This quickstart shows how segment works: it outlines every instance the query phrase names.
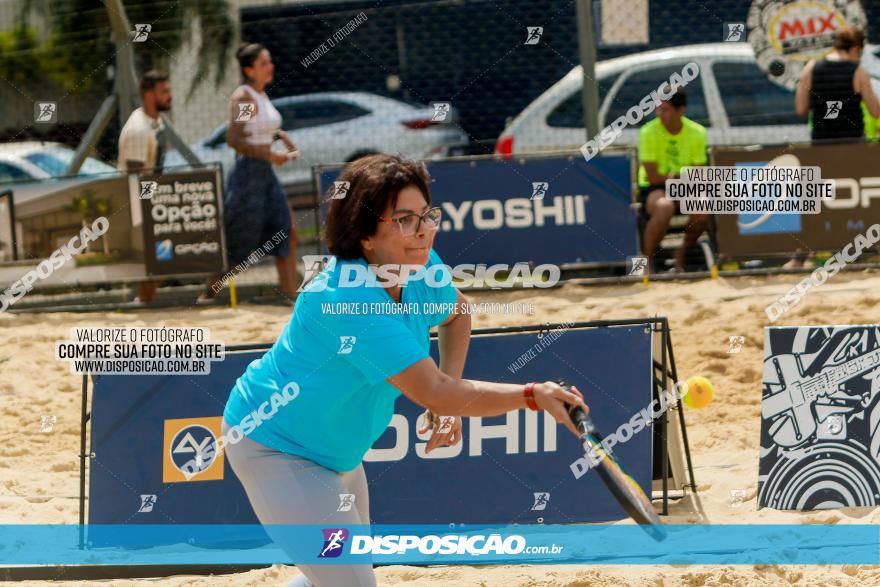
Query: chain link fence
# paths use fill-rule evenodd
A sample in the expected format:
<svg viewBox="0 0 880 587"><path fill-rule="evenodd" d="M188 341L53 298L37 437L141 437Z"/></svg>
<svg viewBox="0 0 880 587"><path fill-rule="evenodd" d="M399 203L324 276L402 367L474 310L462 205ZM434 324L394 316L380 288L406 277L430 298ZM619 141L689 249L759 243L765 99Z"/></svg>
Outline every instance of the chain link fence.
<svg viewBox="0 0 880 587"><path fill-rule="evenodd" d="M201 160L231 168L235 153L225 143L229 96L242 81L234 50L241 41L262 43L271 54L276 70L267 91L283 117L283 125L301 150L300 160L278 167L278 175L289 194L312 189L312 165L346 162L370 152L396 152L422 159L497 152L515 154L580 148L586 139L581 81L577 0L475 0L301 1L231 0L120 2L131 29L126 40L113 39L114 3L94 0L1 0L0 5L0 100L0 186L15 187L18 182L64 175L72 152L56 151L52 157L32 153L45 148L27 141L51 141L75 150L115 86L120 48L129 44L137 77L151 68L169 72L174 101L168 115L180 137ZM599 129L619 118L689 62L700 64L700 76L687 87L689 103L686 115L708 127L709 144L748 144L808 140L807 123L795 114L791 78L800 66L795 59L776 59L767 48L786 39L768 39L766 30L785 17L790 37L820 37L847 21L867 25L869 43L877 35L870 25L880 17L880 0L779 3L760 0L679 0L672 2L641 0L583 0L592 17L592 34L582 31L579 39L596 47ZM121 118L115 115L90 143L88 164L115 167ZM880 49L870 45L863 62L880 81ZM636 145L638 126L632 124L614 145ZM170 150L165 165L186 164L180 152ZM831 7L842 17L822 18L820 6Z"/></svg>
<svg viewBox="0 0 880 587"><path fill-rule="evenodd" d="M569 0L333 2L267 2L220 0L192 3L170 1L123 3L133 30L131 38L138 74L153 67L170 71L174 95L171 117L184 140L194 146L222 138L212 134L227 121L226 99L241 81L233 53L239 40L264 43L276 64L275 79L267 91L272 99L298 98L282 109L284 125L296 134L308 132L322 137L322 152L303 152L303 164L345 161L362 152L398 150L419 157L492 152L506 125L531 104L539 123L529 123L522 152L582 145L582 117L576 75L553 88L579 65L576 2ZM0 94L6 107L0 113L0 140L7 143L34 139L56 141L75 147L113 85L115 48L110 36L109 6L94 0L3 0L0 7ZM592 6L599 69L597 73L602 123L609 122L675 71L677 63L658 62L654 69L647 67L657 57L633 55L661 48L676 48L680 63L709 53L688 47L698 43L724 43L729 23L745 23L755 2L736 0L653 2L646 0L595 0ZM729 95L738 84L749 87L728 107L728 117L765 123L792 102L748 56L748 48L730 45L727 58L722 45L712 66L718 86L693 88L692 117L710 125L711 94ZM114 162L120 121L114 119L94 146L94 154L103 161ZM437 121L421 120L437 102L451 105L449 119L462 133L439 133ZM858 3L868 24L880 17L880 1L830 2L845 12ZM55 104L55 114L43 121L35 120L41 103ZM631 54L631 61L615 65L601 62Z"/></svg>

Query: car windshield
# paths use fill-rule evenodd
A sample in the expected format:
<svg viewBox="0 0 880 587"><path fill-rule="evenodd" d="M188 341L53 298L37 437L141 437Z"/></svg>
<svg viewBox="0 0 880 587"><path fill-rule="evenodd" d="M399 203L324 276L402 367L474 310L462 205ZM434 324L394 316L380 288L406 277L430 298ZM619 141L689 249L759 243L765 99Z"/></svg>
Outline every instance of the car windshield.
<svg viewBox="0 0 880 587"><path fill-rule="evenodd" d="M23 156L23 158L37 166L50 175L54 177L67 175L67 168L73 158L74 151L67 149L50 149L43 151L36 151ZM116 172L113 167L94 158L88 156L84 161L79 172L79 176L92 176Z"/></svg>

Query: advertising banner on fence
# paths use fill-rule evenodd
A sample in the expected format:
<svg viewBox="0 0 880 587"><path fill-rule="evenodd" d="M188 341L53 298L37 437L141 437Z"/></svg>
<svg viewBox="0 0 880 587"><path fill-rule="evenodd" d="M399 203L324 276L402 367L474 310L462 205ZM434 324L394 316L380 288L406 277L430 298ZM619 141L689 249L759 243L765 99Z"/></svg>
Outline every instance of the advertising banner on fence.
<svg viewBox="0 0 880 587"><path fill-rule="evenodd" d="M844 326L775 327L765 329L761 439L758 493L758 506L784 510L808 510L834 508L873 507L880 505L880 406L878 399L880 367L880 325L848 325Z"/></svg>
<svg viewBox="0 0 880 587"><path fill-rule="evenodd" d="M143 223L144 257L147 275L218 274L225 270L226 264L222 209L222 186L218 169L187 171L140 175L132 187L132 198L140 200Z"/></svg>
<svg viewBox="0 0 880 587"><path fill-rule="evenodd" d="M711 165L733 167L775 165L774 160L785 158L785 166L820 167L822 179L834 181L836 195L834 199L822 199L819 214L782 214L778 213L714 215L719 253L727 258L740 258L752 255L785 254L799 250L831 251L840 249L873 224L880 222L880 174L876 162L880 156L880 145L867 143L779 146L750 150L738 148L716 148L711 151Z"/></svg>
<svg viewBox="0 0 880 587"><path fill-rule="evenodd" d="M545 414L522 409L493 418L464 418L462 443L425 452L428 435L418 435L418 419L424 410L401 396L389 427L367 455L364 464L370 487L370 510L373 523L397 524L556 523L603 521L624 518L624 512L603 485L596 471L571 468L584 454L576 438ZM217 444L225 402L236 379L263 351L227 352L223 361L214 364L209 375L95 376L91 420L91 449L88 523L92 524L212 524L257 523L243 490L222 454L206 448ZM652 428L643 425L636 431L628 425L652 403L651 325L557 329L556 338L538 331L473 337L464 377L509 382L541 381L562 377L588 391L595 423L608 435L624 427L627 435L613 449L627 471L650 495L652 470ZM185 466L200 454L207 455L192 472ZM352 507L340 496L340 507ZM436 339L431 352L437 358Z"/></svg>
<svg viewBox="0 0 880 587"><path fill-rule="evenodd" d="M628 257L638 254L636 215L632 207L632 154L602 154L588 162L581 155L520 158L508 160L490 159L436 161L426 163L433 181L430 186L433 203L443 209L443 218L434 247L445 263L452 265L463 263L485 264L526 262L563 264L568 263L625 264ZM339 174L340 168L319 168L316 173L322 204L322 219L336 192L334 182Z"/></svg>

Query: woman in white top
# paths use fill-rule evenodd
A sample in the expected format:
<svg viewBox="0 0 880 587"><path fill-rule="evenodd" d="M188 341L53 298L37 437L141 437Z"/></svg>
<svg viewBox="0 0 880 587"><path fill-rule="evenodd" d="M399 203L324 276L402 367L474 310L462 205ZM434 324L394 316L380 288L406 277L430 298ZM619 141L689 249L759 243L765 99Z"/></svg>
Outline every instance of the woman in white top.
<svg viewBox="0 0 880 587"><path fill-rule="evenodd" d="M228 265L230 269L243 262L253 253L275 255L281 293L293 299L300 282L296 267L296 242L290 210L280 183L272 168L298 158L299 152L291 139L282 129L282 117L265 93L265 88L273 79L274 67L268 50L259 43L241 44L236 54L245 83L237 88L230 98L230 115L226 137L227 143L237 154L234 166L230 174L224 200L225 233ZM218 279L214 277L202 299L216 296L213 286ZM283 151L272 149L275 140L281 140L287 148Z"/></svg>

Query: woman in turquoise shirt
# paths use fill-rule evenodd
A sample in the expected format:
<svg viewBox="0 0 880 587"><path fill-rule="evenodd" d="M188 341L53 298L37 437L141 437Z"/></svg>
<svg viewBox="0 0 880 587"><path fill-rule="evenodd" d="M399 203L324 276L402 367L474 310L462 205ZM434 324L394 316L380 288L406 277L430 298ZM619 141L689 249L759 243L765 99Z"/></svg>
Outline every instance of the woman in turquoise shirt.
<svg viewBox="0 0 880 587"><path fill-rule="evenodd" d="M520 408L543 409L577 435L563 404L585 405L580 391L568 392L553 382L513 384L461 379L471 332L470 314L455 306L466 301L451 283L451 275L432 248L441 217L440 208L432 207L427 174L422 165L394 156L374 155L351 162L337 179L349 185L343 197L332 200L326 223L326 241L333 260L325 270L305 286L296 302L291 319L269 352L249 365L232 390L224 414L223 433L227 457L262 524L320 524L343 526L370 523L366 480L361 459L390 423L396 399L401 393L427 410L422 432L433 431L426 450L461 442L461 416L496 416ZM302 574L292 585L327 587L376 585L371 565L299 565ZM440 366L429 356L429 329L438 326ZM353 507L340 512L339 494L354 495ZM406 267L424 269L408 279ZM400 277L395 284L388 271Z"/></svg>

